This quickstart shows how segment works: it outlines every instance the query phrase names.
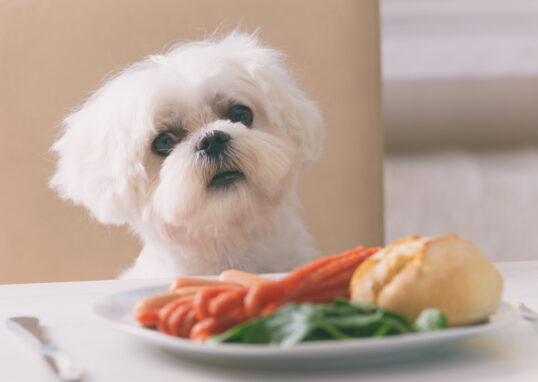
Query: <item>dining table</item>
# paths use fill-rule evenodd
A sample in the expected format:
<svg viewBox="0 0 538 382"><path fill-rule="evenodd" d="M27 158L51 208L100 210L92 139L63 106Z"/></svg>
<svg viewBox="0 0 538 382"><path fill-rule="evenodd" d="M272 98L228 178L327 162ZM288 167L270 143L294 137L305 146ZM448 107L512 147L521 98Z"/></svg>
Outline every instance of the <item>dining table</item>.
<svg viewBox="0 0 538 382"><path fill-rule="evenodd" d="M247 361L242 364L211 363L181 356L122 331L97 318L92 311L95 302L110 294L140 288L169 283L168 279L146 279L142 280L111 280L0 285L0 381L12 382L25 381L58 381L57 377L42 356L6 327L6 319L15 316L36 316L53 343L76 359L84 371L83 381L148 381L152 382L189 381L376 381L418 382L423 381L504 381L509 382L538 381L538 324L522 318L501 329L449 343L414 357L384 359L382 355L370 362L351 362L337 367L316 362L300 367L250 365ZM532 310L538 311L538 261L496 262L495 265L503 277L503 301L515 301L523 303Z"/></svg>

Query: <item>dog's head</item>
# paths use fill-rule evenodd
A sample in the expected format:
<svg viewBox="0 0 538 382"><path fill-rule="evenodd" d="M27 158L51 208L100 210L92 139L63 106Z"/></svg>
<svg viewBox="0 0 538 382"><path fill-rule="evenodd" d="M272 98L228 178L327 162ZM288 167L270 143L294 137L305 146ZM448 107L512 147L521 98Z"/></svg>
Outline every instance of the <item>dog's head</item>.
<svg viewBox="0 0 538 382"><path fill-rule="evenodd" d="M252 234L266 226L266 221L292 191L300 169L319 155L322 137L322 120L317 109L296 86L284 67L281 53L260 45L256 36L235 32L221 39L179 45L166 54L151 56L119 73L88 99L81 108L64 119L64 133L52 148L59 156L57 170L50 183L62 196L88 208L100 222L117 224L128 223L140 231L152 226L165 239L180 245L194 246L197 239L203 243L226 236L233 246L244 240L229 233L234 230Z"/></svg>

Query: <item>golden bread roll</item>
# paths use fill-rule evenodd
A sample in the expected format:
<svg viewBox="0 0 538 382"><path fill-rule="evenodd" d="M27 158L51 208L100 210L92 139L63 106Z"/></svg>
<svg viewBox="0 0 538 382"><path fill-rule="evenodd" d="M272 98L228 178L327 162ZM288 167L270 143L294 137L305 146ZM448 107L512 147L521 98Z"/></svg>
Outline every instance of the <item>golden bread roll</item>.
<svg viewBox="0 0 538 382"><path fill-rule="evenodd" d="M441 237L425 237L411 236L400 239L365 260L354 272L350 286L351 299L355 301L364 301L374 303L382 308L400 313L412 323L422 310L428 308L437 308L445 314L450 326L465 325L481 321L494 311L500 302L502 290L502 278L491 262L470 242L454 234Z"/></svg>

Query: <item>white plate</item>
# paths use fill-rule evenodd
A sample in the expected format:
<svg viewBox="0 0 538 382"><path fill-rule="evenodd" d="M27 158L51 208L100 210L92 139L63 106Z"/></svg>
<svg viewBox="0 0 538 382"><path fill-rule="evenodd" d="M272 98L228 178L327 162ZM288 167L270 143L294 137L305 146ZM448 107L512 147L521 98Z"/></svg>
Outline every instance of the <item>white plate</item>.
<svg viewBox="0 0 538 382"><path fill-rule="evenodd" d="M323 341L302 343L292 347L284 348L274 345L216 344L205 344L166 335L155 330L142 327L134 320L133 307L138 301L147 296L167 292L167 285L159 285L112 294L95 302L93 309L95 315L109 325L130 334L151 344L160 346L177 354L184 358L215 363L238 364L256 366L298 367L315 365L320 366L382 362L399 358L405 358L419 355L460 339L495 331L510 325L519 319L519 315L513 306L505 302L501 303L496 311L486 323L438 331L377 338L367 338L338 341Z"/></svg>

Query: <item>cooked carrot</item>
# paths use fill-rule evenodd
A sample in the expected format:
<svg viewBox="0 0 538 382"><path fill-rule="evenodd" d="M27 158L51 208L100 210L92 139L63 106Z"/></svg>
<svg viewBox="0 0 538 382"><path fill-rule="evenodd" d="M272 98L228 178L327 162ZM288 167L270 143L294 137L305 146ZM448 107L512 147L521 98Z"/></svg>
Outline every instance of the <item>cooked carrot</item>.
<svg viewBox="0 0 538 382"><path fill-rule="evenodd" d="M307 276L290 291L289 296L291 300L306 293L316 293L335 286L339 284L349 284L354 271L359 264L371 255L377 251L377 249L367 249L359 247L352 251L349 251L343 255L334 258L334 260L317 269L313 270L311 274Z"/></svg>
<svg viewBox="0 0 538 382"><path fill-rule="evenodd" d="M170 334L174 336L180 336L184 322L183 321L188 312L192 311L192 302L182 304L175 309L169 316L167 319L167 328Z"/></svg>
<svg viewBox="0 0 538 382"><path fill-rule="evenodd" d="M210 301L208 309L209 314L214 317L217 317L235 308L242 307L243 305L243 300L248 290L246 288L242 289L232 289L228 291L224 291Z"/></svg>
<svg viewBox="0 0 538 382"><path fill-rule="evenodd" d="M179 278L174 281L170 288L174 293L158 296L141 302L136 312L137 319L144 325L156 325L159 330L167 334L204 341L211 335L218 334L250 318L269 314L287 302L331 302L337 297L349 298L349 283L355 269L361 262L380 248L370 248L358 247L347 252L319 259L295 270L283 279L275 282L243 271L229 270L220 274L220 281L191 278Z"/></svg>
<svg viewBox="0 0 538 382"><path fill-rule="evenodd" d="M170 328L168 326L168 320L170 316L177 308L183 304L188 304L192 303L191 299L179 299L169 303L159 310L159 320L157 326L158 330L166 334L171 334Z"/></svg>
<svg viewBox="0 0 538 382"><path fill-rule="evenodd" d="M203 320L197 322L192 328L188 337L192 340L202 342L206 340L207 338L211 336L211 330L216 324L216 318L212 317L208 317Z"/></svg>
<svg viewBox="0 0 538 382"><path fill-rule="evenodd" d="M310 291L328 288L336 284L349 284L354 273L356 269L356 266L352 266L341 270L339 273L327 275L327 277L322 279L316 280L316 283L311 286ZM322 276L319 273L316 277ZM309 280L310 282L314 282L314 280ZM329 269L326 271L330 272L331 270Z"/></svg>
<svg viewBox="0 0 538 382"><path fill-rule="evenodd" d="M250 288L244 299L244 303L247 313L254 317L258 315L265 305L272 302L281 300L285 293L284 284L280 282L267 281L269 282L262 283Z"/></svg>
<svg viewBox="0 0 538 382"><path fill-rule="evenodd" d="M173 301L183 298L182 296L176 294L170 293L166 293L145 298L136 304L135 309L135 316L138 322L145 326L153 326L157 325L158 321L158 314L160 309L167 304Z"/></svg>
<svg viewBox="0 0 538 382"><path fill-rule="evenodd" d="M191 331L190 336L191 339L201 341L205 341L209 336L219 334L248 319L247 315L243 308L236 308L218 317L210 317L203 320L194 325Z"/></svg>
<svg viewBox="0 0 538 382"><path fill-rule="evenodd" d="M328 264L339 259L332 255L331 257L319 259L313 262L295 270L289 275L283 279L276 282L270 282L262 283L251 288L245 299L245 307L250 315L255 316L259 314L267 304L274 302L283 302L283 300L287 300L285 295L291 292L303 280L314 271Z"/></svg>
<svg viewBox="0 0 538 382"><path fill-rule="evenodd" d="M284 284L286 292L290 290L294 287L300 282L310 275L316 270L321 268L330 263L341 260L343 258L355 255L358 252L362 251L365 248L361 246L351 250L343 253L322 258L319 259L295 270L286 277L279 281Z"/></svg>
<svg viewBox="0 0 538 382"><path fill-rule="evenodd" d="M218 325L214 329L213 334L219 334L235 326L240 323L245 321L249 318L243 307L238 307L240 308L235 308L231 310L225 314L221 315L218 320Z"/></svg>
<svg viewBox="0 0 538 382"><path fill-rule="evenodd" d="M182 321L182 324L180 330L180 337L187 338L189 338L190 334L192 328L196 322L196 320L195 313L193 309L190 309L184 317Z"/></svg>
<svg viewBox="0 0 538 382"><path fill-rule="evenodd" d="M315 271L313 274L307 277L293 289L288 294L288 299L292 300L295 298L304 294L314 294L338 285L348 286L356 268L361 259L355 259L350 258L337 262L328 264L324 267Z"/></svg>
<svg viewBox="0 0 538 382"><path fill-rule="evenodd" d="M282 306L283 305L279 302L273 301L275 302L268 303L262 310L260 316L264 316L272 313L276 310Z"/></svg>
<svg viewBox="0 0 538 382"><path fill-rule="evenodd" d="M170 292L174 292L178 289L188 287L195 287L206 286L211 287L240 286L235 283L219 281L220 280L210 280L199 278L195 278L181 277L183 278L178 278L174 280L171 284L169 288Z"/></svg>
<svg viewBox="0 0 538 382"><path fill-rule="evenodd" d="M157 310L161 308L170 302L179 298L182 296L172 293L163 293L165 294L160 294L148 297L138 302L135 306L135 311L142 310L146 311L151 310Z"/></svg>
<svg viewBox="0 0 538 382"><path fill-rule="evenodd" d="M351 268L355 269L362 260L369 255L367 251L365 250L359 252L355 252L347 256L343 257L331 262L320 268L316 270L306 277L303 281L313 284L322 282Z"/></svg>
<svg viewBox="0 0 538 382"><path fill-rule="evenodd" d="M303 302L324 302L331 303L335 298L340 297L349 298L349 278L343 282L338 280L335 282L330 282L326 285L310 290L305 290L300 294L289 298L286 302L294 302L298 303Z"/></svg>
<svg viewBox="0 0 538 382"><path fill-rule="evenodd" d="M372 254L377 252L378 248L365 249L361 246L352 250L339 254L319 259L302 267L297 269L285 278L273 284L264 284L251 288L245 299L245 306L250 314L254 316L263 311L265 306L273 301L281 303L294 300L292 296L296 297L318 288L320 283L327 282L340 271L355 269L361 262ZM313 274L317 275L315 285L310 278ZM351 277L351 272L343 278ZM321 277L326 275L327 279ZM335 287L339 286L337 281ZM319 293L326 293L319 290Z"/></svg>
<svg viewBox="0 0 538 382"><path fill-rule="evenodd" d="M137 309L135 319L142 325L146 327L153 327L157 325L159 320L158 310L152 310L148 311L142 310L138 310Z"/></svg>
<svg viewBox="0 0 538 382"><path fill-rule="evenodd" d="M205 319L210 316L209 307L210 301L221 293L230 290L230 288L224 287L215 287L213 288L205 289L197 293L194 297L193 301L194 305L194 309L197 321L201 321Z"/></svg>
<svg viewBox="0 0 538 382"><path fill-rule="evenodd" d="M235 289L244 288L237 284L224 284L222 285L210 285L190 286L182 287L174 290L172 293L183 296L193 296L197 293L203 290L207 290L217 288Z"/></svg>
<svg viewBox="0 0 538 382"><path fill-rule="evenodd" d="M241 285L245 287L251 287L261 283L269 280L254 274L242 271L233 269L229 269L222 272L219 276L219 280L222 282L232 283L236 283Z"/></svg>

